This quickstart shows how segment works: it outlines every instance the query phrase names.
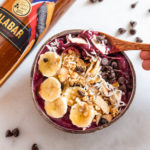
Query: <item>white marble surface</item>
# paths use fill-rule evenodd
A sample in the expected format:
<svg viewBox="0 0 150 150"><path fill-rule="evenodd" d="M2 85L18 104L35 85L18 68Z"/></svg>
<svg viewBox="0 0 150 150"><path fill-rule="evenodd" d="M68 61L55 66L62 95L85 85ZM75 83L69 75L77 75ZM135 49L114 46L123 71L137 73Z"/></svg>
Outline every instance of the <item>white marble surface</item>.
<svg viewBox="0 0 150 150"><path fill-rule="evenodd" d="M144 71L141 66L141 61L139 57L139 52L128 52L128 55L131 59L135 68L137 76L137 91L133 102L130 108L122 118L110 127L92 134L82 135L76 135L62 132L54 128L46 122L44 120L35 109L32 99L30 84L30 73L32 64L35 56L40 47L48 38L54 34L66 29L80 28L85 29L93 29L105 32L115 36L117 27L126 27L131 19L138 21L137 29L137 35L143 38L145 42L150 42L150 14L146 13L150 6L150 0L139 0L139 3L134 10L130 10L130 4L136 0L106 0L102 3L93 4L89 5L88 0L77 0L73 6L61 19L58 23L36 47L5 84L0 90L0 150L30 150L31 145L35 142L38 143L41 150L108 150L112 149L117 150L150 150L150 116L149 118L150 110L150 72ZM20 138L5 138L5 131L8 129L12 129L15 127L19 127L21 131ZM119 38L134 41L135 36L131 37L127 33Z"/></svg>

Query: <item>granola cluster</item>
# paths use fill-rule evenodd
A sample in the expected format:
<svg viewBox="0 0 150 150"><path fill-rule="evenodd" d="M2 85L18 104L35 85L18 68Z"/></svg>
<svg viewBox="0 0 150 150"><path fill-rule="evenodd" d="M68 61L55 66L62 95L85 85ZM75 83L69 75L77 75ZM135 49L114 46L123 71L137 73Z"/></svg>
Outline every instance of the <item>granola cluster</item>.
<svg viewBox="0 0 150 150"><path fill-rule="evenodd" d="M119 114L119 107L121 103L122 91L118 89L118 84L120 84L116 82L113 84L111 84L105 81L102 76L102 70L101 72L102 65L102 61L100 57L98 56L94 56L94 59L90 57L86 57L85 59L82 59L78 50L74 48L70 48L67 52L62 53L62 64L61 68L58 73L57 76L62 85L62 95L66 96L68 101L67 103L71 108L73 105L77 103L84 102L95 109L95 116L93 120L97 125L106 123L111 122L113 118ZM84 108L84 107L81 107L81 113ZM85 115L86 117L86 112Z"/></svg>

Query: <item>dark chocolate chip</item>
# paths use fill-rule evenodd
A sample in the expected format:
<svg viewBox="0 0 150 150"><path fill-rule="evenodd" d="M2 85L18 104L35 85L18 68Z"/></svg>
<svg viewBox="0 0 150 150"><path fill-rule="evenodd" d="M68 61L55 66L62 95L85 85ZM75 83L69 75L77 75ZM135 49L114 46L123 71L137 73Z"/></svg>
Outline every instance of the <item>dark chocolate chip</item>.
<svg viewBox="0 0 150 150"><path fill-rule="evenodd" d="M111 72L110 77L111 79L115 79L116 75L115 72Z"/></svg>
<svg viewBox="0 0 150 150"><path fill-rule="evenodd" d="M108 123L108 121L106 119L102 118L101 117L100 123L103 125Z"/></svg>
<svg viewBox="0 0 150 150"><path fill-rule="evenodd" d="M149 14L150 13L150 9L148 9Z"/></svg>
<svg viewBox="0 0 150 150"><path fill-rule="evenodd" d="M99 0L97 1L102 2L104 0Z"/></svg>
<svg viewBox="0 0 150 150"><path fill-rule="evenodd" d="M12 137L13 135L13 133L9 130L7 130L5 134L5 137Z"/></svg>
<svg viewBox="0 0 150 150"><path fill-rule="evenodd" d="M106 81L107 79L108 81L108 77L109 76L105 75L101 77Z"/></svg>
<svg viewBox="0 0 150 150"><path fill-rule="evenodd" d="M103 71L103 72L107 70L108 69L104 66L102 66L101 71Z"/></svg>
<svg viewBox="0 0 150 150"><path fill-rule="evenodd" d="M118 30L119 34L124 34L126 31L127 30L123 28L119 28Z"/></svg>
<svg viewBox="0 0 150 150"><path fill-rule="evenodd" d="M131 8L135 8L137 4L137 2L132 4L131 3Z"/></svg>
<svg viewBox="0 0 150 150"><path fill-rule="evenodd" d="M108 82L112 84L116 82L116 79L114 78L108 81Z"/></svg>
<svg viewBox="0 0 150 150"><path fill-rule="evenodd" d="M43 60L45 63L48 62L48 58L44 58Z"/></svg>
<svg viewBox="0 0 150 150"><path fill-rule="evenodd" d="M104 41L105 37L106 36L97 36L96 38L97 42L103 43L101 42Z"/></svg>
<svg viewBox="0 0 150 150"><path fill-rule="evenodd" d="M102 72L101 75L103 76L107 75L107 72Z"/></svg>
<svg viewBox="0 0 150 150"><path fill-rule="evenodd" d="M104 44L107 45L108 45L108 40L106 39L104 39Z"/></svg>
<svg viewBox="0 0 150 150"><path fill-rule="evenodd" d="M140 37L136 37L136 40L134 40L138 43L143 43L143 41Z"/></svg>
<svg viewBox="0 0 150 150"><path fill-rule="evenodd" d="M38 146L36 145L38 144L33 144L32 146L32 150L39 150Z"/></svg>
<svg viewBox="0 0 150 150"><path fill-rule="evenodd" d="M111 64L111 66L115 69L119 68L118 67L118 66L117 62L113 61Z"/></svg>
<svg viewBox="0 0 150 150"><path fill-rule="evenodd" d="M124 84L125 82L125 78L123 77L119 77L118 81L120 84Z"/></svg>
<svg viewBox="0 0 150 150"><path fill-rule="evenodd" d="M108 76L106 72L102 72L101 74L103 79L106 80L108 79Z"/></svg>
<svg viewBox="0 0 150 150"><path fill-rule="evenodd" d="M132 35L135 35L136 34L136 30L134 29L130 29L129 33Z"/></svg>
<svg viewBox="0 0 150 150"><path fill-rule="evenodd" d="M114 69L110 66L106 66L106 67L108 71L109 74L109 70L110 71Z"/></svg>
<svg viewBox="0 0 150 150"><path fill-rule="evenodd" d="M103 58L102 61L102 65L106 66L107 64L108 66L109 62L107 58Z"/></svg>
<svg viewBox="0 0 150 150"><path fill-rule="evenodd" d="M126 85L124 84L120 86L119 89L123 91L126 91Z"/></svg>
<svg viewBox="0 0 150 150"><path fill-rule="evenodd" d="M84 71L85 70L81 67L76 67L75 70L77 73L83 73Z"/></svg>
<svg viewBox="0 0 150 150"><path fill-rule="evenodd" d="M130 25L131 27L135 27L137 24L137 22L135 21L130 21Z"/></svg>
<svg viewBox="0 0 150 150"><path fill-rule="evenodd" d="M96 0L90 0L90 2L94 3L98 1Z"/></svg>
<svg viewBox="0 0 150 150"><path fill-rule="evenodd" d="M61 89L64 90L64 83L61 83Z"/></svg>
<svg viewBox="0 0 150 150"><path fill-rule="evenodd" d="M12 133L14 137L18 137L20 132L19 133L19 129L18 128L14 128L16 129L12 130Z"/></svg>
<svg viewBox="0 0 150 150"><path fill-rule="evenodd" d="M78 89L78 94L82 97L86 96L85 95L85 93L79 90Z"/></svg>
<svg viewBox="0 0 150 150"><path fill-rule="evenodd" d="M132 84L127 84L127 88L129 91L132 90L133 87Z"/></svg>

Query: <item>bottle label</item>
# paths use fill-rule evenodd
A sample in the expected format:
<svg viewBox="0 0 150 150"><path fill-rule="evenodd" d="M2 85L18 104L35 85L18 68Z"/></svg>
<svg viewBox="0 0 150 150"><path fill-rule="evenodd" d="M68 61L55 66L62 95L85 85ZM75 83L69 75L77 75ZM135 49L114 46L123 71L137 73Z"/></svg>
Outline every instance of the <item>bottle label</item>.
<svg viewBox="0 0 150 150"><path fill-rule="evenodd" d="M29 0L16 0L13 5L12 8L13 13L17 16L22 17L24 17L30 14L32 8L31 3Z"/></svg>
<svg viewBox="0 0 150 150"><path fill-rule="evenodd" d="M28 44L30 35L30 29L22 22L15 16L4 8L2 7L0 7L0 35L6 39L15 47L16 47L22 54Z"/></svg>

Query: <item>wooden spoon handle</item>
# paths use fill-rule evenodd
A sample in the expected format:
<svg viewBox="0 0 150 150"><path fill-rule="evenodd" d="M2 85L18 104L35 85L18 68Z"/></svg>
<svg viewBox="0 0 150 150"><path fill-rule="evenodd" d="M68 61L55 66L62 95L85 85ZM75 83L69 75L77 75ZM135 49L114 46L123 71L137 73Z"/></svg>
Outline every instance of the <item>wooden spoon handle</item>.
<svg viewBox="0 0 150 150"><path fill-rule="evenodd" d="M113 45L117 52L118 51L124 51L133 50L137 50L150 51L150 44L146 44L133 42L130 42L118 39L109 35L104 33L100 33L100 34L105 35L107 39L108 39L111 44L112 45Z"/></svg>
<svg viewBox="0 0 150 150"><path fill-rule="evenodd" d="M137 50L150 51L150 44L145 44L139 43L131 42L120 40L112 40L111 44L115 46L115 48L119 50L120 51L135 50Z"/></svg>

